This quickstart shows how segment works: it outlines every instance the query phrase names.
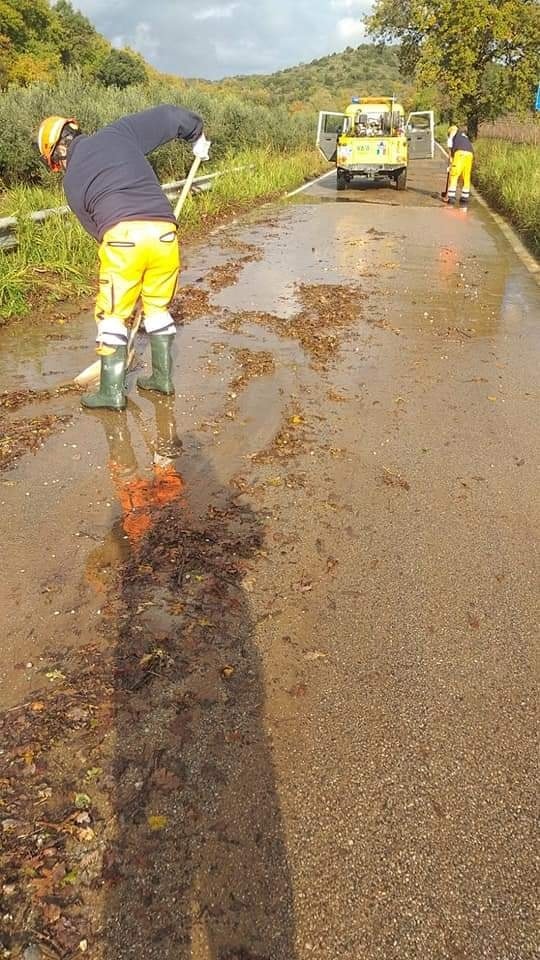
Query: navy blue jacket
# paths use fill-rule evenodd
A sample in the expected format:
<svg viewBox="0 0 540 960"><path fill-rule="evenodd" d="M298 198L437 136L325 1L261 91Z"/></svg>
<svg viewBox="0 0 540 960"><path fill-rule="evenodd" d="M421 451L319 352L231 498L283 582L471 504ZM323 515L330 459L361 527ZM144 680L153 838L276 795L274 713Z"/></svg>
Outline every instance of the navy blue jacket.
<svg viewBox="0 0 540 960"><path fill-rule="evenodd" d="M458 131L453 138L451 151L452 155L457 151L460 151L474 153L472 144L468 136L464 133Z"/></svg>
<svg viewBox="0 0 540 960"><path fill-rule="evenodd" d="M90 136L80 135L74 139L68 151L64 188L68 204L85 229L100 242L106 231L120 222L128 220L160 220L175 223L173 211L146 156L158 146L176 138L194 143L202 133L203 121L198 115L184 109L170 105L164 105L125 117Z"/></svg>

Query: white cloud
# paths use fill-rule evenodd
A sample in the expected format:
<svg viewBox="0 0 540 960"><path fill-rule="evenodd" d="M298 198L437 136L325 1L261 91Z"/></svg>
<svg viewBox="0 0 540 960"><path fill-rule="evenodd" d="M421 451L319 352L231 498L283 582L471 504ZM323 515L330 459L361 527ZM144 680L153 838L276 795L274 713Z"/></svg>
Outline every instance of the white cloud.
<svg viewBox="0 0 540 960"><path fill-rule="evenodd" d="M239 8L240 4L235 2L222 6L213 6L193 13L193 19L201 21L213 19L226 19L232 17L236 10Z"/></svg>
<svg viewBox="0 0 540 960"><path fill-rule="evenodd" d="M151 60L158 56L161 44L159 39L155 34L152 25L146 21L142 21L137 23L133 39L132 46L144 56Z"/></svg>
<svg viewBox="0 0 540 960"><path fill-rule="evenodd" d="M88 16L103 34L120 45L127 44L139 51L158 69L186 77L202 77L217 79L225 75L270 72L321 57L350 45L354 46L363 41L362 15L371 9L371 0L201 0L200 6L189 0L102 0L73 0L75 6Z"/></svg>
<svg viewBox="0 0 540 960"><path fill-rule="evenodd" d="M245 72L272 72L272 52L260 47L257 43L252 40L245 38L237 41L228 43L217 40L213 44L217 60L226 69L230 65L241 62L246 64Z"/></svg>
<svg viewBox="0 0 540 960"><path fill-rule="evenodd" d="M362 21L359 19L351 17L346 17L339 20L337 24L337 34L342 41L351 42L351 41L360 42L365 36L365 27Z"/></svg>
<svg viewBox="0 0 540 960"><path fill-rule="evenodd" d="M362 0L330 0L330 5L333 9L351 11L358 8L362 13L369 4L367 4Z"/></svg>
<svg viewBox="0 0 540 960"><path fill-rule="evenodd" d="M127 46L141 54L150 61L154 60L159 57L160 48L161 44L159 39L154 33L151 24L146 21L141 21L137 23L133 32L129 34L122 34L114 36L111 41L113 46L117 48L122 48Z"/></svg>

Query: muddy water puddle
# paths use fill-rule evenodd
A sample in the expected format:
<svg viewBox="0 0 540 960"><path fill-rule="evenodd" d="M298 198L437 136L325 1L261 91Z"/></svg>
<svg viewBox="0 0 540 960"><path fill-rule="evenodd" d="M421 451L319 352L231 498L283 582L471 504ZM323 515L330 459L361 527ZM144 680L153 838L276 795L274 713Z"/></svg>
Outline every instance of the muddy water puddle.
<svg viewBox="0 0 540 960"><path fill-rule="evenodd" d="M313 360L334 362L333 383L336 391L383 394L405 357L411 365L412 380L431 358L452 349L464 355L479 338L486 338L485 362L489 361L490 338L496 337L501 323L519 323L523 307L519 285L512 287L512 275L501 266L498 243L475 218L466 233L462 218L443 217L437 247L430 246L431 209L417 212L413 240L405 240L402 214L389 207L374 223L346 210L335 217L328 206L290 206L281 209L268 229L267 219L252 214L245 225L226 228L207 247L188 250L184 284L176 305L181 324L176 345L177 394L174 403L174 425L164 429L149 397L137 393L131 374L129 424L132 469L147 478L167 428L184 440L183 475L199 448L209 455L221 482L244 471L245 459L268 447L277 435L290 396L300 397L309 379L306 366ZM19 660L32 661L35 649L49 649L56 634L71 635L76 644L88 639L86 625L73 630L70 611L85 603L94 612L100 608L83 577L70 577L65 571L84 570L91 538L98 543L122 514L110 470L112 435L106 421L81 412L75 395L54 396L57 367L74 364L74 371L87 364L93 321L89 315L70 321L65 342L47 339L48 330L13 328L2 331L2 370L9 373L13 406L24 398L24 390L35 389L31 407L8 411L10 417L40 416L40 396L47 415L74 418L62 423L63 434L50 436L35 458L24 458L5 476L1 487L4 515L18 519L8 525L6 538L18 584L4 584L6 605L21 604L12 627L10 645L21 649ZM48 593L31 604L36 588L49 574L49 563L66 582L63 608L51 612ZM211 272L233 262L235 266L222 289L212 289ZM406 401L398 397L395 432L407 415ZM193 472L203 500L208 483L196 467ZM471 369L469 379L481 378L484 370ZM42 543L55 544L55 551L44 552ZM39 543L35 543L36 516L40 531Z"/></svg>

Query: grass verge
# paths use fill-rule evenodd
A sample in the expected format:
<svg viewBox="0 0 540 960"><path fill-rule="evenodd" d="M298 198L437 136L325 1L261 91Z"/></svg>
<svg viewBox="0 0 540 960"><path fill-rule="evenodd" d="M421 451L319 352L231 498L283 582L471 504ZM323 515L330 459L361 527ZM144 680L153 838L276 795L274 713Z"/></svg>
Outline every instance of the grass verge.
<svg viewBox="0 0 540 960"><path fill-rule="evenodd" d="M498 211L507 217L520 234L536 257L540 257L540 147L536 146L499 140L480 138L475 144L475 156L474 181L485 199Z"/></svg>
<svg viewBox="0 0 540 960"><path fill-rule="evenodd" d="M0 254L0 323L17 316L23 316L40 305L91 293L95 288L97 249L95 241L86 234L73 216L54 216L39 224L35 224L24 216L34 210L64 205L65 200L61 191L48 191L42 188L18 187L7 192L0 200L0 216L18 216L18 250ZM219 164L221 169L244 167L241 171L226 172L216 180L212 190L188 198L181 216L181 239L185 240L207 231L208 227L260 201L279 197L305 180L322 172L327 166L315 150L303 150L281 154L266 150L247 150L232 154Z"/></svg>

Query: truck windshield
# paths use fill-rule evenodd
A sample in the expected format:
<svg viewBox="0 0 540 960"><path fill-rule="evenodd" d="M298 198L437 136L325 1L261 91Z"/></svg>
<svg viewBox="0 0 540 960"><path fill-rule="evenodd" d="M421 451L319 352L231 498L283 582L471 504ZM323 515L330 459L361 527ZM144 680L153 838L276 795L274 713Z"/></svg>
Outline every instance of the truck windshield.
<svg viewBox="0 0 540 960"><path fill-rule="evenodd" d="M361 137L394 136L403 130L404 124L404 119L401 114L388 111L364 111L360 110L355 114L353 127L354 135Z"/></svg>

